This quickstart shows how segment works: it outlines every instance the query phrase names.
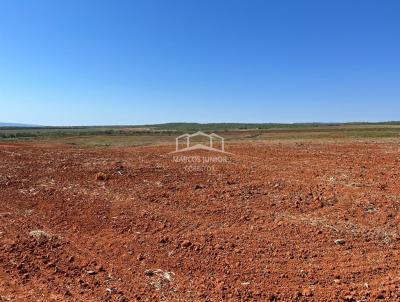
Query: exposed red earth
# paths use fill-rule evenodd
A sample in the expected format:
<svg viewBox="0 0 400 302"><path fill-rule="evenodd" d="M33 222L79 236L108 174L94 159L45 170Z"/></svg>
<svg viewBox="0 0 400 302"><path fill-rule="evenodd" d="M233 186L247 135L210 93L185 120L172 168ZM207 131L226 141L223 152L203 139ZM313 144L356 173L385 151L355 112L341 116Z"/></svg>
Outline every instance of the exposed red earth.
<svg viewBox="0 0 400 302"><path fill-rule="evenodd" d="M208 164L189 164L196 167L187 171L187 163L174 161L170 153L175 146L123 148L81 148L76 146L35 144L0 144L0 301L298 301L400 301L400 144L396 142L347 142L262 143L228 145L228 162ZM195 151L191 156L222 156L204 151Z"/></svg>

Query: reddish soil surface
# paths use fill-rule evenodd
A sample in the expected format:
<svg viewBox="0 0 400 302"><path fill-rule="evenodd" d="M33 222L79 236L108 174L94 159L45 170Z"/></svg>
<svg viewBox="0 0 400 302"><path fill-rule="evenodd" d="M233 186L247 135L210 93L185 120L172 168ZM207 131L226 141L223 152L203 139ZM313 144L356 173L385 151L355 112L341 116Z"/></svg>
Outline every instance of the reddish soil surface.
<svg viewBox="0 0 400 302"><path fill-rule="evenodd" d="M400 144L393 142L362 142L314 143L276 143L227 146L228 162L209 164L175 162L169 152L174 146L126 148L81 148L73 146L26 144L0 144L0 301L309 301L400 301ZM202 151L201 156L221 156ZM187 171L188 164L199 171Z"/></svg>

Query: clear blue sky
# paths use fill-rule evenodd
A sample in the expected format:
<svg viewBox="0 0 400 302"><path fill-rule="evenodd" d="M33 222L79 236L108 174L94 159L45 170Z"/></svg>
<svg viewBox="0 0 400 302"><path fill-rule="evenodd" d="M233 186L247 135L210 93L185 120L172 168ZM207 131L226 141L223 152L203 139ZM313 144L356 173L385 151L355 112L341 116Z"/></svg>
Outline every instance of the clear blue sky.
<svg viewBox="0 0 400 302"><path fill-rule="evenodd" d="M371 121L400 120L400 1L338 0L325 1L319 0L239 0L140 0L84 0L0 0L0 121L53 125L136 124L184 121L197 122L290 122Z"/></svg>

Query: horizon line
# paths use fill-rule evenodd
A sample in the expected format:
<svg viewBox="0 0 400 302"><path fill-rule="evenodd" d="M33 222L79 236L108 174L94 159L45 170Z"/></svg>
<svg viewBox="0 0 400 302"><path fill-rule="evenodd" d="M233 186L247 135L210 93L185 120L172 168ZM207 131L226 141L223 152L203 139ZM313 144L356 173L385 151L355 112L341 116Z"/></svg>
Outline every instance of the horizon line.
<svg viewBox="0 0 400 302"><path fill-rule="evenodd" d="M387 120L385 121L353 121L337 122L333 121L327 122L286 122L180 122L149 123L147 124L92 124L70 125L45 125L28 123L0 122L0 128L68 128L91 127L145 127L165 125L171 125L175 124L180 125L190 124L201 125L264 125L330 125L361 124L400 124L400 120Z"/></svg>

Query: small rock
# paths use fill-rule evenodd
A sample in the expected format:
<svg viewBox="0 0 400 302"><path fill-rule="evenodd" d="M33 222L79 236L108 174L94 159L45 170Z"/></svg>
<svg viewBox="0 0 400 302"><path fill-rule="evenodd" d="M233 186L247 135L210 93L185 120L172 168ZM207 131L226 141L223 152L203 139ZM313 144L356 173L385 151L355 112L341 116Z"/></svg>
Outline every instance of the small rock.
<svg viewBox="0 0 400 302"><path fill-rule="evenodd" d="M302 295L308 297L312 296L313 294L311 288L307 287L308 288L304 288L302 292Z"/></svg>
<svg viewBox="0 0 400 302"><path fill-rule="evenodd" d="M106 291L108 294L112 294L113 290L114 289L108 288L107 287Z"/></svg>
<svg viewBox="0 0 400 302"><path fill-rule="evenodd" d="M170 272L164 272L163 274L163 278L167 281L170 282L174 279L173 278L174 273Z"/></svg>
<svg viewBox="0 0 400 302"><path fill-rule="evenodd" d="M338 245L342 245L346 243L345 239L337 239L333 242Z"/></svg>
<svg viewBox="0 0 400 302"><path fill-rule="evenodd" d="M89 275L93 275L98 274L94 271L90 270L85 272Z"/></svg>
<svg viewBox="0 0 400 302"><path fill-rule="evenodd" d="M341 283L341 280L339 279L334 279L334 283L338 285L342 284Z"/></svg>
<svg viewBox="0 0 400 302"><path fill-rule="evenodd" d="M41 230L34 230L30 232L29 235L34 238L39 242L43 242L46 241L51 238L51 235Z"/></svg>
<svg viewBox="0 0 400 302"><path fill-rule="evenodd" d="M186 248L190 246L191 244L192 243L188 240L184 240L181 244L182 247Z"/></svg>

